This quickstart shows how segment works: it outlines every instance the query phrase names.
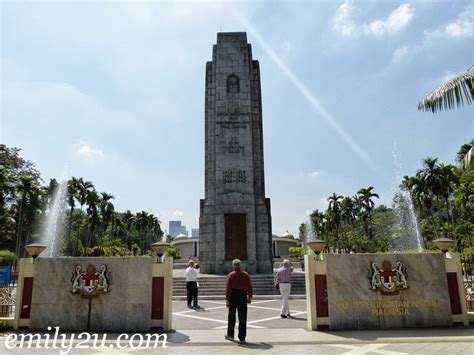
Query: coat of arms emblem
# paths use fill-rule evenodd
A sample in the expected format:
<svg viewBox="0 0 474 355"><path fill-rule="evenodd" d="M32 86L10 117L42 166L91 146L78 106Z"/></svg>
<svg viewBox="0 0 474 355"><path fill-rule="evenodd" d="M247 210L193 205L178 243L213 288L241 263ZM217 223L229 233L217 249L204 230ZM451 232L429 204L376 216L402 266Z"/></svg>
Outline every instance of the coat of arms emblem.
<svg viewBox="0 0 474 355"><path fill-rule="evenodd" d="M77 265L71 279L72 286L71 293L80 295L84 298L93 298L109 292L109 280L107 274L107 265L100 265L98 271L94 264L89 264L84 272L81 265Z"/></svg>
<svg viewBox="0 0 474 355"><path fill-rule="evenodd" d="M373 261L371 264L371 268L369 271L370 288L375 292L379 291L383 294L389 294L393 295L398 293L401 290L408 289L408 283L407 281L408 277L406 269L399 260L393 268L389 261L383 261L381 269L377 262Z"/></svg>

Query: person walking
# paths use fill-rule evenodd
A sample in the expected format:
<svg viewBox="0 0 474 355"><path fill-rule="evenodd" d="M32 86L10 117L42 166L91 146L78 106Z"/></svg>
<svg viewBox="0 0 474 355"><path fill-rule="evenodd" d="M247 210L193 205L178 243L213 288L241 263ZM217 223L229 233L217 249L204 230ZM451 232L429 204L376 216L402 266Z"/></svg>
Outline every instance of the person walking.
<svg viewBox="0 0 474 355"><path fill-rule="evenodd" d="M249 274L241 269L241 261L238 259L234 259L232 263L234 270L228 274L226 289L226 307L229 309L228 314L228 324L227 333L224 339L233 340L236 320L236 309L238 313L239 325L239 330L238 337L241 343L245 343L247 323L247 304L250 304L253 296L253 291L251 281Z"/></svg>
<svg viewBox="0 0 474 355"><path fill-rule="evenodd" d="M290 313L289 306L288 302L291 291L291 274L294 269L291 263L288 259L284 259L282 267L278 269L275 275L275 281L274 279L275 286L278 286L282 299L281 317L286 318L290 317Z"/></svg>
<svg viewBox="0 0 474 355"><path fill-rule="evenodd" d="M189 260L187 269L185 270L186 276L187 301L188 308L200 308L198 304L198 287L197 278L199 274L199 266L195 264L193 260Z"/></svg>

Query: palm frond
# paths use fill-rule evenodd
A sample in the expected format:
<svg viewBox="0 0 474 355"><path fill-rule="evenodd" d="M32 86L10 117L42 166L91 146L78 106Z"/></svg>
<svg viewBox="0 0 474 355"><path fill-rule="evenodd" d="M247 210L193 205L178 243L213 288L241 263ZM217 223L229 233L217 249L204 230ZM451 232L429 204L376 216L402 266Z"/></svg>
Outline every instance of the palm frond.
<svg viewBox="0 0 474 355"><path fill-rule="evenodd" d="M449 110L463 105L464 103L471 104L474 98L474 89L473 85L474 79L474 66L471 66L466 72L446 82L427 95L418 105L418 110L430 111L433 113L443 110Z"/></svg>

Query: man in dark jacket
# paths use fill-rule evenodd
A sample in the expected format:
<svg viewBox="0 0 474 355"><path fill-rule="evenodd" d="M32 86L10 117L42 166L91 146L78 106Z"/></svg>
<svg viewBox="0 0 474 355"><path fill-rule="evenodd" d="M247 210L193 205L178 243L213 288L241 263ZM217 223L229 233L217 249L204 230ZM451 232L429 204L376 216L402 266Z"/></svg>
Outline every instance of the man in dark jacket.
<svg viewBox="0 0 474 355"><path fill-rule="evenodd" d="M238 336L241 343L245 343L247 323L247 303L250 304L253 295L253 291L249 274L246 272L241 270L241 262L238 258L232 262L234 270L228 274L226 289L226 305L229 310L228 315L228 324L227 335L224 337L229 340L234 340L234 331L236 320L236 309L238 313L239 327L239 332Z"/></svg>

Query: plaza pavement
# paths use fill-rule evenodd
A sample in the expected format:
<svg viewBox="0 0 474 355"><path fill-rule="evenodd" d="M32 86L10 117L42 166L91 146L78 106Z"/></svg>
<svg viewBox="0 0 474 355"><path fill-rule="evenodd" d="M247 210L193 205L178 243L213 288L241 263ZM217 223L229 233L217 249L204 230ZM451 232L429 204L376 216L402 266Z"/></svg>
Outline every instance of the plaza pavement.
<svg viewBox="0 0 474 355"><path fill-rule="evenodd" d="M185 301L173 301L173 327L176 331L168 333L168 348L148 349L144 348L119 350L113 347L118 334L108 334L107 347L102 349L74 349L69 354L109 355L120 354L217 354L279 354L358 355L369 354L402 355L406 354L429 355L433 354L448 355L474 355L474 328L381 330L373 331L306 331L306 305L304 300L290 300L290 309L294 318L284 319L279 317L280 300L268 299L270 300L256 300L248 307L248 326L247 345L225 340L227 311L224 300L200 300L202 309L197 310L187 309ZM5 336L0 338L0 355L60 354L58 350L44 349L14 349L10 350L5 348Z"/></svg>

